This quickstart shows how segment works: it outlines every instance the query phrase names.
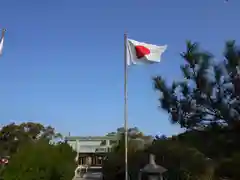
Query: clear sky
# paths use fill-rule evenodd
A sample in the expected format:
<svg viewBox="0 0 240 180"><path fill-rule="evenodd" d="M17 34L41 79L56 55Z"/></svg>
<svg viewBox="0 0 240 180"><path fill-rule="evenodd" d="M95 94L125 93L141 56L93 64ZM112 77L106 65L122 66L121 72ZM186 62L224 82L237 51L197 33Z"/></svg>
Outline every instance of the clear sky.
<svg viewBox="0 0 240 180"><path fill-rule="evenodd" d="M136 40L162 45L167 44L168 48L160 64L148 66L137 66L130 68L129 77L129 125L138 127L146 133L151 134L164 134L171 135L181 131L178 127L170 124L167 113L158 108L158 95L152 88L152 76L161 75L170 83L174 79L179 79L181 74L179 67L183 62L178 54L185 49L185 43L187 39L200 42L204 49L209 50L221 58L224 42L229 39L240 40L239 34L240 30L239 22L240 16L240 0L231 0L227 3L222 0L109 0L43 0L39 1L27 0L2 0L0 4L0 28L6 27L7 31L5 41L4 54L0 60L0 123L5 124L10 122L37 121L46 125L50 124L65 135L70 131L72 135L103 135L123 125L123 35L124 31L128 32L129 37Z"/></svg>

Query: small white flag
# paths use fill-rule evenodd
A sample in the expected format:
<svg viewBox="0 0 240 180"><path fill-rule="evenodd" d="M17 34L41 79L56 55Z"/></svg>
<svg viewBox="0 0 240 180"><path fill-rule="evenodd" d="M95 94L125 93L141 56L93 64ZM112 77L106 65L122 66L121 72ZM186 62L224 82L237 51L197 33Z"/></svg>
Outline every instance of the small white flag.
<svg viewBox="0 0 240 180"><path fill-rule="evenodd" d="M139 42L131 39L127 39L127 46L126 44L127 50L127 63L128 65L135 64L145 64L158 63L161 61L161 57L167 48L167 45L161 46L154 45L152 44L148 44L143 42Z"/></svg>
<svg viewBox="0 0 240 180"><path fill-rule="evenodd" d="M0 55L2 55L3 51L4 37L3 35L0 42Z"/></svg>
<svg viewBox="0 0 240 180"><path fill-rule="evenodd" d="M0 42L0 57L2 55L3 51L4 40L4 36L6 29L2 29L2 34Z"/></svg>

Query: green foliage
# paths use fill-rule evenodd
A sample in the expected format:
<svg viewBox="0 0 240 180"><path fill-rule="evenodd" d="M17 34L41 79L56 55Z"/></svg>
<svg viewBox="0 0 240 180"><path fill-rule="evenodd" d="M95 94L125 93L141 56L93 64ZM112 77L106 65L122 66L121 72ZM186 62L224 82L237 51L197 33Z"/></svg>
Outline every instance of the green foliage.
<svg viewBox="0 0 240 180"><path fill-rule="evenodd" d="M167 86L165 82L161 76L154 78L155 89L161 93L160 101L162 108L166 110L171 115L172 123L178 123L183 127L190 129L199 128L205 128L205 127L213 124L217 124L221 126L225 126L234 127L237 122L238 125L240 118L240 102L239 98L240 92L240 63L240 51L233 41L226 42L223 61L214 61L213 57L210 53L200 50L200 49L197 43L192 43L189 41L186 46L186 52L181 53L181 57L185 60L185 64L180 67L183 73L183 81L173 82L172 86Z"/></svg>
<svg viewBox="0 0 240 180"><path fill-rule="evenodd" d="M116 132L112 132L111 134L118 136L119 140L117 144L113 147L113 151L112 152L108 154L107 159L104 160L103 166L103 170L104 178L107 179L111 180L116 179L123 179L124 177L124 173L125 169L124 160L125 154L124 156L125 150L125 135L124 133L125 131L123 127L119 128L118 128ZM152 141L152 137L144 135L137 127L133 127L128 129L128 147L129 165L130 167L131 177L135 177L132 179L136 179L139 168L140 165L141 167L142 161L146 156L143 155L141 150L142 150L150 145Z"/></svg>
<svg viewBox="0 0 240 180"><path fill-rule="evenodd" d="M60 134L55 132L54 128L47 126L45 127L41 124L37 123L27 122L18 125L14 123L9 124L1 128L0 133L0 156L10 156L9 165L1 167L0 174L1 178L3 173L6 178L14 179L14 174L17 178L28 176L36 180L36 177L33 178L33 174L39 171L39 173L44 173L51 170L47 167L50 167L50 162L53 158L58 158L63 160L57 152L62 152L61 156L66 156L66 162L70 155L71 148L66 145L60 144L54 146L49 144L52 140L56 140L56 138L61 138ZM52 163L57 161L58 160L53 160ZM71 157L71 161L75 158ZM44 174L39 176L45 176ZM44 167L45 165L48 165L44 168ZM73 171L71 168L71 173ZM51 164L53 166L55 164Z"/></svg>
<svg viewBox="0 0 240 180"><path fill-rule="evenodd" d="M34 142L42 139L49 141L62 136L60 134L55 132L54 128L53 128L49 126L45 127L41 124L37 123L27 122L28 123L23 123L19 125L18 125L14 123L9 124L1 128L0 133L0 155L11 155L16 152L17 152L19 146L25 144L25 143Z"/></svg>
<svg viewBox="0 0 240 180"><path fill-rule="evenodd" d="M222 158L231 158L233 154L238 153L240 149L240 146L239 131L235 130L229 129L226 127L221 127L217 126L215 127L207 128L203 131L196 131L198 130L189 131L179 135L178 138L179 141L188 145L192 146L196 148L203 153L208 157L217 161Z"/></svg>
<svg viewBox="0 0 240 180"><path fill-rule="evenodd" d="M103 167L103 171L104 179L107 180L115 180L119 179L120 180L124 178L125 169L124 156L124 151L119 151L117 152L113 152L109 153L107 158L108 159L104 160ZM129 168L129 172L131 179L137 179L139 170L148 162L148 157L146 152L144 151L135 151L134 153L132 152L129 153L128 162Z"/></svg>
<svg viewBox="0 0 240 180"><path fill-rule="evenodd" d="M137 127L133 127L135 128L129 128L128 131L128 147L129 153L133 153L138 150L143 149L151 144L153 139L152 136L147 136L142 133ZM124 147L125 145L125 137L124 128L118 128L116 133L115 131L115 136L119 136L118 137L119 140L118 143L113 146L113 151L115 152L119 152L124 153L125 149Z"/></svg>
<svg viewBox="0 0 240 180"><path fill-rule="evenodd" d="M167 174L170 179L190 179L194 180L198 179L207 173L208 173L207 170L211 165L205 156L205 155L200 152L196 149L192 147L182 143L179 141L175 139L168 139L164 140L162 139L160 140L156 140L153 144L149 150L152 153L156 155L156 162L161 165L168 169L168 170Z"/></svg>
<svg viewBox="0 0 240 180"><path fill-rule="evenodd" d="M168 138L164 136L158 137L149 145L142 148L137 148L140 147L136 145L135 139L131 139L136 136L130 136L128 144L128 152L129 172L131 179L137 179L139 171L142 168L148 163L148 157L150 152L156 155L156 163L168 169L166 176L173 180L176 179L182 179L197 180L205 176L213 176L213 172L208 170L212 168L210 161L205 157L205 155L189 144L183 141L183 137L180 142L177 136L173 138ZM122 179L124 176L125 167L124 162L124 154L125 150L124 137L123 133L118 145L115 148L113 152L109 153L107 158L103 164L103 172L105 180Z"/></svg>
<svg viewBox="0 0 240 180"><path fill-rule="evenodd" d="M178 141L171 139L162 139L158 140L155 140L151 146L144 150L140 150L133 152L130 151L129 156L129 173L132 179L137 179L139 171L142 168L148 163L148 157L150 152L156 155L156 163L168 169L168 172L164 175L172 180L183 179L196 180L200 179L204 176L208 175L213 176L212 172L209 172L208 169L211 168L211 164L209 160L200 152L196 149L188 146ZM118 179L118 176L124 177L124 151L120 151L116 152L113 152L109 154L107 159L104 161L103 172L104 176L106 180Z"/></svg>
<svg viewBox="0 0 240 180"><path fill-rule="evenodd" d="M226 178L233 180L239 180L240 178L240 173L239 169L240 165L240 153L236 154L235 154L230 158L225 158L220 161L217 168L216 169L215 173L217 177Z"/></svg>
<svg viewBox="0 0 240 180"><path fill-rule="evenodd" d="M198 43L187 42L186 51L181 53L181 57L185 60L185 64L180 67L183 74L183 80L174 82L169 87L160 75L154 79L155 89L161 93L160 97L161 107L169 113L173 123L178 123L180 126L188 129L188 131L178 136L177 140L182 143L196 148L207 157L211 158L213 163L216 167L215 171L215 175L217 179L225 177L232 179L240 179L238 170L240 159L239 160L240 144L240 77L240 49L236 45L234 41L230 41L225 44L224 57L222 61L215 61L210 53L200 50Z"/></svg>
<svg viewBox="0 0 240 180"><path fill-rule="evenodd" d="M3 174L4 180L42 180L40 179L49 180L67 180L71 179L74 175L74 171L75 165L74 160L75 154L70 147L66 143L62 143L55 145L51 145L45 140L40 140L34 143L33 142L25 144L19 148L19 151L11 157L10 161Z"/></svg>

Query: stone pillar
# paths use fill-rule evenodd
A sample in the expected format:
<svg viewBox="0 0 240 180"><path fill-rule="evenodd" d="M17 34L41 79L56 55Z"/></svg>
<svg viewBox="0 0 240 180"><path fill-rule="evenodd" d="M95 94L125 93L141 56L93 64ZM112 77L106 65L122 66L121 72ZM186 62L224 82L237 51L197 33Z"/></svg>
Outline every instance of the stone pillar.
<svg viewBox="0 0 240 180"><path fill-rule="evenodd" d="M76 150L79 154L80 150L80 144L79 140L76 140Z"/></svg>
<svg viewBox="0 0 240 180"><path fill-rule="evenodd" d="M77 152L78 145L78 141L76 139L75 141L75 151Z"/></svg>
<svg viewBox="0 0 240 180"><path fill-rule="evenodd" d="M106 140L106 146L109 147L110 147L110 140Z"/></svg>

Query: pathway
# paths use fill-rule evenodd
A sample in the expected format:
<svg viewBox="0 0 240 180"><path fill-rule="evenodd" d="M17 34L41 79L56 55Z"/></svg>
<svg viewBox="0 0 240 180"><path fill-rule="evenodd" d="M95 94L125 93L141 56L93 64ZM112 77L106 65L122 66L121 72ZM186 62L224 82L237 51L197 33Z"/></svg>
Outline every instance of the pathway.
<svg viewBox="0 0 240 180"><path fill-rule="evenodd" d="M87 173L82 176L84 177L74 177L73 180L101 180L102 179L101 176L102 178L102 173L100 172L87 172Z"/></svg>

